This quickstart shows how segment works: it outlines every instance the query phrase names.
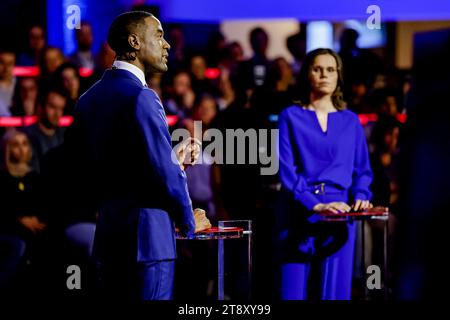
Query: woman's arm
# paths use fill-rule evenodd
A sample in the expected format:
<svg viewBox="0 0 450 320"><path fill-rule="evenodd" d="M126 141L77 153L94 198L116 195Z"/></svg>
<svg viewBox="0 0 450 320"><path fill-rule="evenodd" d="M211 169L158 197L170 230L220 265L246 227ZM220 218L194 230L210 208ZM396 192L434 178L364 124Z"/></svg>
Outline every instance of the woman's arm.
<svg viewBox="0 0 450 320"><path fill-rule="evenodd" d="M305 179L301 174L297 173L294 157L294 149L296 146L292 144L291 136L293 134L291 126L292 122L290 120L289 114L285 111L280 114L279 121L279 149L280 171L280 179L282 184L285 188L293 193L295 199L298 201L309 210L312 210L319 202L312 192L307 189L307 183Z"/></svg>

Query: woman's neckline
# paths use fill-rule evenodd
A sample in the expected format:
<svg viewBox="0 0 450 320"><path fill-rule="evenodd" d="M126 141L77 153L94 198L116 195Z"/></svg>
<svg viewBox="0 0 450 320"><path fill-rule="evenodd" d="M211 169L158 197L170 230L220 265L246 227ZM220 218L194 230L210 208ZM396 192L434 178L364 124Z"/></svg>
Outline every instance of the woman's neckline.
<svg viewBox="0 0 450 320"><path fill-rule="evenodd" d="M306 107L302 106L300 106L301 109L307 111L315 113L319 112L318 111L314 109L310 109ZM327 114L336 113L340 111L341 110L336 110L338 109L326 112Z"/></svg>

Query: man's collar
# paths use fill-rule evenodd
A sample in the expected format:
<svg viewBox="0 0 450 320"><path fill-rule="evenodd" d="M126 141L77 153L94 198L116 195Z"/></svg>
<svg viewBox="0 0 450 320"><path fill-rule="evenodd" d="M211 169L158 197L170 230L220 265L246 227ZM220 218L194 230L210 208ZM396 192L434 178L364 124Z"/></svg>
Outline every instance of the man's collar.
<svg viewBox="0 0 450 320"><path fill-rule="evenodd" d="M136 66L130 63L124 61L116 60L115 60L113 64L113 68L115 68L129 71L130 72L136 76L141 82L143 86L147 86L145 76L143 71Z"/></svg>

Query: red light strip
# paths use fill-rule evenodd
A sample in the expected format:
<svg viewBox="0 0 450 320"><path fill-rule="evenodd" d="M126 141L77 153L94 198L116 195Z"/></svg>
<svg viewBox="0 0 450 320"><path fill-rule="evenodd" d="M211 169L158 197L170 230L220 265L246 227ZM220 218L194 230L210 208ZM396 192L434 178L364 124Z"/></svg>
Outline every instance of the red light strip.
<svg viewBox="0 0 450 320"><path fill-rule="evenodd" d="M166 115L168 127L169 125L170 127L174 125L178 122L178 116L172 115L168 115L167 117Z"/></svg>
<svg viewBox="0 0 450 320"><path fill-rule="evenodd" d="M37 116L16 117L0 117L0 127L15 127L28 126L33 124L37 122L38 120ZM64 116L60 118L59 125L62 127L67 127L71 125L74 120L72 116ZM175 125L178 121L178 116L170 116L170 114L167 118L167 122L169 126Z"/></svg>
<svg viewBox="0 0 450 320"><path fill-rule="evenodd" d="M39 67L33 66L28 67L20 66L16 66L15 68L14 66L13 73L14 75L20 77L37 77L40 73Z"/></svg>
<svg viewBox="0 0 450 320"><path fill-rule="evenodd" d="M0 117L0 127L15 127L22 126L23 122L21 117Z"/></svg>
<svg viewBox="0 0 450 320"><path fill-rule="evenodd" d="M220 70L217 68L208 68L205 70L205 74L204 74L207 79L216 79L218 78L220 74Z"/></svg>
<svg viewBox="0 0 450 320"><path fill-rule="evenodd" d="M28 126L33 124L37 122L38 120L37 116L33 116L17 117L11 116L13 117L0 117L0 127L15 127ZM66 127L71 125L73 121L73 117L71 116L64 116L60 118L59 125L62 127Z"/></svg>
<svg viewBox="0 0 450 320"><path fill-rule="evenodd" d="M21 77L35 77L39 76L40 72L40 71L39 67L35 66L15 66L13 70L13 74L16 76ZM88 77L92 75L94 71L93 69L87 68L80 68L79 71L81 77Z"/></svg>
<svg viewBox="0 0 450 320"><path fill-rule="evenodd" d="M372 114L358 114L359 119L362 125L364 126L368 124L370 122L377 122L378 120L378 115L374 113L370 113ZM407 115L405 114L397 114L396 116L397 120L401 123L405 123L407 119Z"/></svg>

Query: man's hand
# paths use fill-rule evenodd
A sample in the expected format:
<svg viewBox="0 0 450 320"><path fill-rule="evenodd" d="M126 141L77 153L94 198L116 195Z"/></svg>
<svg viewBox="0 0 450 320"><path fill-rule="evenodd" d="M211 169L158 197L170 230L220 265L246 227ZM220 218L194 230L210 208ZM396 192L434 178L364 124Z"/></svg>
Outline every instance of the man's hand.
<svg viewBox="0 0 450 320"><path fill-rule="evenodd" d="M337 214L341 213L348 212L352 209L350 206L344 202L333 202L329 203L320 203L315 206L314 205L313 211L314 211L318 213L333 213Z"/></svg>
<svg viewBox="0 0 450 320"><path fill-rule="evenodd" d="M189 138L184 141L180 144L178 148L175 152L176 152L177 159L183 171L188 165L194 165L198 160L200 154L200 150L201 142L197 139L193 138Z"/></svg>
<svg viewBox="0 0 450 320"><path fill-rule="evenodd" d="M211 228L212 225L211 224L208 218L207 218L204 210L198 208L194 210L195 228L195 233Z"/></svg>

